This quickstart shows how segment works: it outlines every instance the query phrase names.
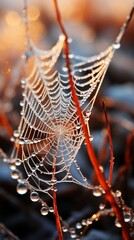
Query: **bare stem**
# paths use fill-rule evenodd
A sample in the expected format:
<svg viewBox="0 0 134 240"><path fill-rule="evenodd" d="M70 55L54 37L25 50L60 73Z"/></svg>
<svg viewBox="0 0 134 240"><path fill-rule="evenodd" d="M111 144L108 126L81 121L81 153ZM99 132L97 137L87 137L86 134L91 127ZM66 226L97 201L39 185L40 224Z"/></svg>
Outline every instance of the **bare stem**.
<svg viewBox="0 0 134 240"><path fill-rule="evenodd" d="M2 224L0 224L0 232L2 232L9 238L7 239L14 240L19 240L19 238L17 237L8 229Z"/></svg>
<svg viewBox="0 0 134 240"><path fill-rule="evenodd" d="M4 112L0 112L0 121L3 126L4 126L7 131L8 135L11 137L13 134L13 130Z"/></svg>
<svg viewBox="0 0 134 240"><path fill-rule="evenodd" d="M133 5L128 16L127 17L125 22L121 28L119 33L116 38L115 43L116 44L120 44L121 41L125 33L132 18L134 13L134 3L133 1Z"/></svg>
<svg viewBox="0 0 134 240"><path fill-rule="evenodd" d="M66 64L68 71L70 87L72 94L73 102L74 100L77 109L77 113L79 117L83 130L84 135L85 137L85 141L87 148L88 155L93 166L95 172L97 176L99 182L102 187L105 191L105 196L111 205L116 216L119 220L120 223L122 227L122 234L124 239L126 240L130 240L131 238L130 234L130 230L128 226L124 221L123 215L121 210L118 206L112 193L108 185L104 176L99 167L99 165L94 152L93 148L89 139L88 130L86 125L84 121L80 105L79 104L78 96L77 96L74 84L73 79L71 72L70 62L69 55L69 50L68 37L63 25L58 7L57 0L53 0L54 2L56 12L57 20L61 29L62 32L65 36L65 43L64 50L66 58Z"/></svg>
<svg viewBox="0 0 134 240"><path fill-rule="evenodd" d="M61 227L60 219L57 206L56 191L55 186L53 186L53 205L55 217L56 225L58 233L59 240L63 240L62 228ZM54 158L52 173L52 179L54 182L55 178L56 164L56 158Z"/></svg>
<svg viewBox="0 0 134 240"><path fill-rule="evenodd" d="M113 146L111 134L111 130L107 115L105 104L103 101L103 107L106 121L107 127L108 135L110 146L110 168L108 181L108 185L111 185L112 183L113 170L114 164L114 159L113 150Z"/></svg>

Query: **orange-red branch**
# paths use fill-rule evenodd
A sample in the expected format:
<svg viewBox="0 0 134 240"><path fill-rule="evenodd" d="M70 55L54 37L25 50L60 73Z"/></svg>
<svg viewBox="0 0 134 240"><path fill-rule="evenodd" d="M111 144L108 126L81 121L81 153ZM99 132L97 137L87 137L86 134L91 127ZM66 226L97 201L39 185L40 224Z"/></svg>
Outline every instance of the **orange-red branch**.
<svg viewBox="0 0 134 240"><path fill-rule="evenodd" d="M62 228L61 227L60 219L57 206L57 201L55 185L53 188L53 205L55 217L56 225L58 233L59 240L63 240ZM52 176L52 180L55 180L56 163L56 159L55 157L53 161Z"/></svg>
<svg viewBox="0 0 134 240"><path fill-rule="evenodd" d="M11 127L9 122L8 121L6 116L4 112L0 112L0 121L2 126L4 126L9 136L12 137L13 136L13 132L12 127Z"/></svg>
<svg viewBox="0 0 134 240"><path fill-rule="evenodd" d="M93 166L95 172L97 176L99 182L102 187L105 191L105 195L107 200L108 200L112 207L114 211L116 216L119 220L119 221L122 226L122 233L123 237L125 240L129 240L131 239L130 232L128 225L124 222L122 211L118 206L112 193L106 181L104 176L99 167L98 161L97 160L93 149L91 143L89 139L88 130L86 125L84 121L80 105L79 106L79 101L77 96L73 79L71 72L70 62L69 55L69 50L68 37L63 25L59 11L58 7L57 0L54 0L54 3L56 12L57 20L61 29L62 32L65 36L65 43L64 50L66 58L66 64L68 71L70 87L72 94L73 101L74 101L76 106L78 115L82 126L84 135L85 137L85 141L87 149L88 154L91 162Z"/></svg>
<svg viewBox="0 0 134 240"><path fill-rule="evenodd" d="M112 183L113 169L114 165L114 161L113 148L113 144L111 134L111 130L107 115L105 104L103 101L103 107L106 121L107 127L108 135L110 146L110 169L109 173L108 184L111 185Z"/></svg>

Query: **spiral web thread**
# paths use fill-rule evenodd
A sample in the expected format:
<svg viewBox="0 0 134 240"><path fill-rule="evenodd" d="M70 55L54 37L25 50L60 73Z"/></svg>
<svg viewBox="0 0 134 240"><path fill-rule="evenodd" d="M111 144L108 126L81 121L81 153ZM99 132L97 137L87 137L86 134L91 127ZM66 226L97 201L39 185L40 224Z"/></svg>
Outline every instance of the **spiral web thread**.
<svg viewBox="0 0 134 240"><path fill-rule="evenodd" d="M45 193L52 197L53 186L65 182L72 182L83 186L92 189L92 185L88 184L87 180L83 175L77 163L76 156L84 139L82 128L78 118L75 103L73 102L68 79L68 74L67 70L64 66L59 73L55 68L55 65L61 53L64 42L64 36L61 35L57 43L51 50L47 51L40 50L31 42L31 50L34 61L33 67L29 76L22 80L22 84L24 89L23 96L21 116L21 120L17 131L14 132L14 139L15 143L11 158L17 165L21 164L22 181L26 183L29 188L39 192ZM88 123L93 105L98 92L104 78L105 74L114 52L114 44L105 51L94 57L88 58L70 54L72 65L72 73L77 93L82 111L86 124ZM52 179L52 171L54 160L56 160L56 164L55 179ZM71 167L76 168L76 176L72 176Z"/></svg>
<svg viewBox="0 0 134 240"><path fill-rule="evenodd" d="M28 33L29 29L28 22L28 18L25 16L27 46L28 50L25 55L26 59L32 58L33 62L32 69L29 75L22 79L23 94L23 100L20 104L22 107L20 124L19 125L18 130L14 131L14 138L11 139L14 141L14 147L11 155L10 162L12 171L11 176L18 180L18 192L21 194L25 193L27 188L34 192L33 201L39 200L37 193L45 193L53 199L53 190L61 183L75 183L92 190L95 188L88 183L87 179L83 175L77 161L76 156L84 140L83 131L78 117L76 108L72 96L69 83L68 70L66 67L62 67L59 72L56 69L56 65L61 55L63 48L65 39L64 34L60 36L56 44L48 51L41 50L36 47L31 40ZM114 44L109 47L98 55L88 58L76 55L71 53L70 55L72 74L75 85L77 95L79 99L80 105L85 122L88 125L92 108L108 67L114 54L114 51L120 47L120 41L126 27L124 24ZM27 1L25 0L25 4L24 13L27 14ZM55 164L55 178L52 177L54 164Z"/></svg>

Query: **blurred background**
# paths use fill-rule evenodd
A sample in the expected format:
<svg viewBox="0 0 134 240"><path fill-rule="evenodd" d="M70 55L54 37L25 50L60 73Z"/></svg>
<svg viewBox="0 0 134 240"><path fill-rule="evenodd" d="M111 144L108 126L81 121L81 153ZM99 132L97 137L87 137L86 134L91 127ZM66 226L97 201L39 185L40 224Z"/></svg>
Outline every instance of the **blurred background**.
<svg viewBox="0 0 134 240"><path fill-rule="evenodd" d="M109 146L107 142L105 146L106 136L106 127L102 105L103 99L106 103L111 128L114 148L115 163L113 187L121 189L126 202L130 207L134 207L134 181L132 177L133 170L132 165L134 154L133 150L134 145L133 141L134 129L134 42L134 18L133 18L123 38L121 48L116 52L108 71L93 110L90 123L91 132L94 138L93 145L98 157L105 167L106 176L108 175L109 163ZM19 101L22 100L20 82L24 72L24 66L22 57L25 51L25 30L23 20L23 0L19 1L1 0L0 3L0 147L9 156L12 146L10 139L10 135L12 135L12 130L17 129L20 117L19 110L20 112ZM72 52L83 56L90 56L106 49L109 45L113 43L132 6L132 0L73 0L59 0L58 2L63 21L68 34L73 40L70 46ZM33 205L30 201L28 196L21 197L16 194L16 182L11 179L7 165L0 160L0 224L3 224L21 239L27 240L56 239L55 234L56 230L54 220L51 216L44 219L40 214L37 206ZM30 34L31 38L38 47L45 50L51 48L58 38L60 31L55 16L55 11L53 1L47 0L28 0L28 13L30 24ZM93 196L86 191L76 186L72 186L60 192L58 197L60 214L73 225L79 218L83 218L97 209L98 202L95 202ZM105 220L92 226L84 239L101 239L110 239L111 233L114 230L116 240L121 239L121 232L112 225L112 220ZM84 145L82 150L78 155L79 163L86 177L95 184L96 180L92 169L86 154ZM14 239L6 236L9 234L2 232L0 226L0 239ZM119 170L127 164L128 168L122 177ZM106 148L105 161L100 158L103 148ZM73 214L77 217L72 219ZM76 213L81 212L80 216Z"/></svg>

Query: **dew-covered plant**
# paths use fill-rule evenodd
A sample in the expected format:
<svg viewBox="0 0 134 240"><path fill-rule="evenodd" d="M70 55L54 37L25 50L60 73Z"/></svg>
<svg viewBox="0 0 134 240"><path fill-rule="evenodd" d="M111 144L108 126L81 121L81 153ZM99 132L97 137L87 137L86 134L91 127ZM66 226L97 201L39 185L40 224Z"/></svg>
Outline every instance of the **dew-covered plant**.
<svg viewBox="0 0 134 240"><path fill-rule="evenodd" d="M133 215L132 210L125 204L120 190L113 191L112 186L112 178L114 162L114 158L110 126L105 109L105 115L110 145L110 163L109 178L105 179L103 167L99 163L94 152L91 142L93 140L90 134L89 124L93 106L107 70L116 50L120 48L121 41L124 34L133 15L134 10L133 6L114 43L101 53L92 57L86 57L77 55L70 51L70 45L71 40L68 36L65 29L61 18L56 0L53 0L58 24L61 30L61 34L56 44L49 50L45 51L37 48L30 37L29 30L29 24L27 12L27 1L24 0L24 16L26 35L26 50L23 57L25 64L25 74L21 81L23 91L22 92L23 99L20 103L22 109L20 122L17 130L15 130L11 139L14 145L10 158L4 155L4 161L9 164L11 171L11 177L17 180L17 192L22 195L30 191L30 198L32 202L39 202L41 207L40 211L42 215L54 214L58 233L58 238L62 240L67 233L71 239L82 239L89 226L95 221L99 220L101 216L110 216L115 217L115 225L122 228L122 235L123 239L132 239ZM99 210L91 216L76 223L72 229L63 218L59 214L57 204L57 192L61 184L73 183L89 190L96 197L104 196L104 200L99 206ZM77 154L80 150L83 142L85 143L89 159L95 172L99 185L93 186L84 175L77 161ZM46 194L52 201L52 205L48 206L47 202L43 199ZM57 63L61 57L63 65L57 71ZM108 201L109 207L106 206ZM75 173L71 171L75 169Z"/></svg>

